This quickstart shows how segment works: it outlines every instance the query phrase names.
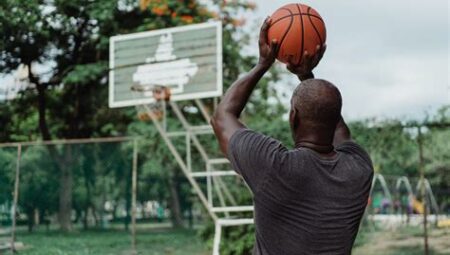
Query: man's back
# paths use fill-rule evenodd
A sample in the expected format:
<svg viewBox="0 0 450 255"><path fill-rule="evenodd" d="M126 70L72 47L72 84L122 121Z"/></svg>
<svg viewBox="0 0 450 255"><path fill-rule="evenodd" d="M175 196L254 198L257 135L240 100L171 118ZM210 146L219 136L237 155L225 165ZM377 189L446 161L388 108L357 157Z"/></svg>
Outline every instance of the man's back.
<svg viewBox="0 0 450 255"><path fill-rule="evenodd" d="M366 152L359 146L353 142L345 142L336 148L337 154L332 158L325 158L313 150L306 148L288 150L275 140L247 129L241 129L234 134L230 141L228 155L235 169L240 172L254 193L256 234L255 254L350 254L368 198L373 172L371 161Z"/></svg>

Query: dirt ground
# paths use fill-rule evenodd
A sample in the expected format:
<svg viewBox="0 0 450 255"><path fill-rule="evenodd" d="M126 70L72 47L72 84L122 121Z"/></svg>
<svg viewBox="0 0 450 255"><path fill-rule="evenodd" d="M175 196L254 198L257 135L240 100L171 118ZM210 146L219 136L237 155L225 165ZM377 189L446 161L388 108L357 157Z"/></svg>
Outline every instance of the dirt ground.
<svg viewBox="0 0 450 255"><path fill-rule="evenodd" d="M424 242L422 230L419 228L403 228L401 229L382 231L378 231L370 233L365 233L363 239L363 244L353 249L353 255L415 255L424 254ZM433 229L429 230L429 247L430 255L450 255L450 228L445 229Z"/></svg>

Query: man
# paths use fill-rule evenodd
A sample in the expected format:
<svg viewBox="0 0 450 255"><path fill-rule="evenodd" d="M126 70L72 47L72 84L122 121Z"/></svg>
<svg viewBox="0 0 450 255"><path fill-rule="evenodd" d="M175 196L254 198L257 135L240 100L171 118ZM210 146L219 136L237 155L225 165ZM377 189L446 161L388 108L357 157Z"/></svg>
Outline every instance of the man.
<svg viewBox="0 0 450 255"><path fill-rule="evenodd" d="M289 120L295 145L295 149L289 150L276 140L248 129L239 121L239 117L257 83L274 62L278 51L277 41L269 42L266 35L271 19L267 19L261 29L259 42L260 54L259 63L246 75L234 83L224 96L215 113L211 122L223 152L231 162L233 167L246 181L253 193L255 210L256 240L254 254L272 254L277 255L300 254L350 254L368 198L373 172L371 161L367 153L359 146L351 140L350 132L341 116L341 95L337 88L328 81L313 79L312 70L319 62L325 50L325 46L317 46L317 52L312 56L306 51L304 59L300 65L289 64L288 69L299 77L302 82L293 93Z"/></svg>

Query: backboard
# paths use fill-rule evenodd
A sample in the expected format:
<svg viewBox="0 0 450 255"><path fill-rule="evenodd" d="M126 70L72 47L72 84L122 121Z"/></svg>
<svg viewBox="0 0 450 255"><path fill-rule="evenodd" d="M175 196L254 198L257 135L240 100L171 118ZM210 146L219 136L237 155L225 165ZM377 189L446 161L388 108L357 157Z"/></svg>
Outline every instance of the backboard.
<svg viewBox="0 0 450 255"><path fill-rule="evenodd" d="M153 103L152 88L156 86L165 86L170 88L172 94L171 99L175 101L215 97L222 96L222 26L220 22L210 22L199 24L191 25L145 32L114 36L110 38L109 103L109 107L125 107ZM139 93L134 89L139 87Z"/></svg>

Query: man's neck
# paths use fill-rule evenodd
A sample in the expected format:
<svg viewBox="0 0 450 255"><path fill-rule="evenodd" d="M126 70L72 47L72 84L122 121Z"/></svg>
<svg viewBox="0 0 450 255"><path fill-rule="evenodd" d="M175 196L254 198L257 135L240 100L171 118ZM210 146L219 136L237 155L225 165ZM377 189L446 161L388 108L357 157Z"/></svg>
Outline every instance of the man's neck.
<svg viewBox="0 0 450 255"><path fill-rule="evenodd" d="M299 148L303 147L311 149L321 154L327 155L328 154L335 154L333 145L331 144L320 144L312 141L308 141L302 140L304 141L299 141L295 143L295 148Z"/></svg>
<svg viewBox="0 0 450 255"><path fill-rule="evenodd" d="M334 150L334 146L332 145L332 141L331 139L327 139L326 135L320 134L310 134L305 136L304 132L297 135L296 136L294 140L295 144L295 148L300 148L302 147L307 148L313 150L322 155L327 156L333 156L337 153Z"/></svg>

